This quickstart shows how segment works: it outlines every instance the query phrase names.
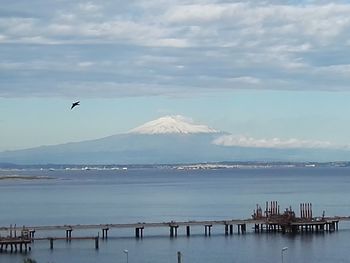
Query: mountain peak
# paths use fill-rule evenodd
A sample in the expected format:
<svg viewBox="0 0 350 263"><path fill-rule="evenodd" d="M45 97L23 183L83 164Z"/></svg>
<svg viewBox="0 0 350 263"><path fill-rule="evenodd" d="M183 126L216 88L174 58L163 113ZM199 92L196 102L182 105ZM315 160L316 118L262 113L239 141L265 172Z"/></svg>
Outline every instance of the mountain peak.
<svg viewBox="0 0 350 263"><path fill-rule="evenodd" d="M155 120L146 123L142 125L131 130L130 133L147 134L168 134L175 133L182 134L205 133L215 133L220 132L209 127L205 125L195 124L190 120L180 115L173 116L165 116Z"/></svg>

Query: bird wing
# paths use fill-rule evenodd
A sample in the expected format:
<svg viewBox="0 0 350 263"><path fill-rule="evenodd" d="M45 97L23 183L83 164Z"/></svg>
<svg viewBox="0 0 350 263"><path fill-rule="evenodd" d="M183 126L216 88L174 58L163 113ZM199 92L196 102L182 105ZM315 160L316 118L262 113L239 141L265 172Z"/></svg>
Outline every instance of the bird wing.
<svg viewBox="0 0 350 263"><path fill-rule="evenodd" d="M80 101L78 101L73 103L72 102L71 110L75 107L79 105L80 105Z"/></svg>

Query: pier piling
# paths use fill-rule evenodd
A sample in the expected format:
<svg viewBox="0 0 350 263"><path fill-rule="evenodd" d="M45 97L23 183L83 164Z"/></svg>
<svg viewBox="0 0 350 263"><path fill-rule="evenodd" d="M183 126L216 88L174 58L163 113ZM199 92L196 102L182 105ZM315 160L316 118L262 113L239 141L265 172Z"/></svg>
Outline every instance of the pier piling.
<svg viewBox="0 0 350 263"><path fill-rule="evenodd" d="M99 248L99 237L97 237L99 236L95 237L95 249L98 250Z"/></svg>
<svg viewBox="0 0 350 263"><path fill-rule="evenodd" d="M237 226L238 230L238 234L245 234L246 230L246 224L238 224Z"/></svg>
<svg viewBox="0 0 350 263"><path fill-rule="evenodd" d="M143 238L143 233L144 227L136 227L135 230L135 237L138 238Z"/></svg>
<svg viewBox="0 0 350 263"><path fill-rule="evenodd" d="M176 225L170 225L170 237L177 237L178 231L178 227L180 226Z"/></svg>
<svg viewBox="0 0 350 263"><path fill-rule="evenodd" d="M188 238L190 235L190 226L186 226L186 234Z"/></svg>
<svg viewBox="0 0 350 263"><path fill-rule="evenodd" d="M70 228L68 229L66 229L66 241L68 241L66 242L71 241L72 237L72 230L74 229Z"/></svg>
<svg viewBox="0 0 350 263"><path fill-rule="evenodd" d="M182 255L180 251L178 251L177 254L177 259L178 263L182 263Z"/></svg>
<svg viewBox="0 0 350 263"><path fill-rule="evenodd" d="M209 236L207 235L211 236L211 229L212 225L205 225L205 236Z"/></svg>
<svg viewBox="0 0 350 263"><path fill-rule="evenodd" d="M103 228L102 231L102 239L107 239L108 237L108 232L109 228Z"/></svg>
<svg viewBox="0 0 350 263"><path fill-rule="evenodd" d="M35 230L29 230L29 235L30 239L34 240L35 236Z"/></svg>

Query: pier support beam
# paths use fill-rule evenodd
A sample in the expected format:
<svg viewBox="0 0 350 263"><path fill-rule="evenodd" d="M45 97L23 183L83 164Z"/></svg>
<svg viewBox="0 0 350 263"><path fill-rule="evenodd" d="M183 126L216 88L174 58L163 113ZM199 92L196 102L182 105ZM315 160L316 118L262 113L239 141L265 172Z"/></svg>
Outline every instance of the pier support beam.
<svg viewBox="0 0 350 263"><path fill-rule="evenodd" d="M53 243L54 239L52 238L50 238L50 249L53 250Z"/></svg>
<svg viewBox="0 0 350 263"><path fill-rule="evenodd" d="M108 239L108 232L109 228L103 228L102 231L102 239Z"/></svg>
<svg viewBox="0 0 350 263"><path fill-rule="evenodd" d="M237 225L238 229L238 234L245 234L246 230L246 224L239 224Z"/></svg>
<svg viewBox="0 0 350 263"><path fill-rule="evenodd" d="M283 234L287 233L286 232L286 227L285 226L281 226L282 235Z"/></svg>
<svg viewBox="0 0 350 263"><path fill-rule="evenodd" d="M32 241L34 241L35 234L35 230L30 230L29 232L29 236Z"/></svg>
<svg viewBox="0 0 350 263"><path fill-rule="evenodd" d="M186 226L186 234L188 238L190 235L190 226Z"/></svg>
<svg viewBox="0 0 350 263"><path fill-rule="evenodd" d="M178 251L177 254L177 261L178 263L182 263L182 255L180 251Z"/></svg>
<svg viewBox="0 0 350 263"><path fill-rule="evenodd" d="M207 235L211 236L211 229L212 225L205 225L205 236L209 236Z"/></svg>
<svg viewBox="0 0 350 263"><path fill-rule="evenodd" d="M135 237L138 238L143 238L143 231L144 227L138 227L136 228L135 229Z"/></svg>
<svg viewBox="0 0 350 263"><path fill-rule="evenodd" d="M177 237L178 227L180 226L176 225L170 225L170 237Z"/></svg>
<svg viewBox="0 0 350 263"><path fill-rule="evenodd" d="M99 237L97 237L99 236L95 237L95 249L98 250L99 248Z"/></svg>
<svg viewBox="0 0 350 263"><path fill-rule="evenodd" d="M321 225L320 226L320 230L323 231L324 231L325 227L324 226L326 225L323 224Z"/></svg>
<svg viewBox="0 0 350 263"><path fill-rule="evenodd" d="M260 232L260 228L259 224L255 224L254 227L254 231L255 233L259 233Z"/></svg>
<svg viewBox="0 0 350 263"><path fill-rule="evenodd" d="M66 241L71 241L72 235L72 229L70 228L71 229L66 229Z"/></svg>
<svg viewBox="0 0 350 263"><path fill-rule="evenodd" d="M231 224L226 224L225 222L225 235L229 235L227 234L233 235L233 225Z"/></svg>

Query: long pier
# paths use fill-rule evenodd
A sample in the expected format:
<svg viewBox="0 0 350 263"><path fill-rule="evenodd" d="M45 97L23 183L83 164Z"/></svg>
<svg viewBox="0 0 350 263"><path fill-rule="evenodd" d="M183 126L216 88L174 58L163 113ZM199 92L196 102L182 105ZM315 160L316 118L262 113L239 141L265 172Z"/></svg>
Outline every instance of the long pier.
<svg viewBox="0 0 350 263"><path fill-rule="evenodd" d="M281 230L283 225L279 222L271 220L261 219L230 219L228 220L188 221L176 221L152 223L152 222L125 223L115 224L83 224L61 225L31 226L23 226L29 233L30 239L36 240L35 236L35 232L40 231L53 231L62 230L66 232L66 237L61 239L72 239L72 234L73 230L87 230L96 229L102 231L102 239L108 238L108 230L113 229L135 229L135 237L143 237L143 230L147 228L169 228L169 233L170 237L176 237L178 227L186 227L186 236L190 236L190 228L195 226L204 227L204 235L210 235L212 231L210 231L213 226L224 226L224 234L234 234L234 226L236 226L238 234L245 234L248 225L256 226L260 224L259 232L261 229L267 232L274 229L273 226L279 225ZM318 226L325 231L332 231L332 227L326 227L333 224L335 225L334 230L337 230L337 224L342 221L350 221L350 216L345 216L341 217L337 216L338 217L326 217L322 219L318 218L314 220L306 220L290 223L290 227L299 227L299 231L308 230L314 227L314 230ZM5 227L0 227L0 232L21 230L23 228ZM0 242L4 239L0 238ZM43 238L38 238L39 240Z"/></svg>
<svg viewBox="0 0 350 263"><path fill-rule="evenodd" d="M190 226L223 225L236 225L238 226L244 224L270 224L271 221L263 219L230 219L226 220L219 220L197 221L192 220L190 221L173 221L156 223L148 222L129 223L107 224L82 224L60 225L33 226L24 226L31 231L44 231L67 230L72 230L107 229L114 228L118 229L127 228L150 228L171 227ZM310 224L318 222L317 224L325 224L334 221L350 221L350 216L337 216L333 217L324 217L323 220L321 218L317 218L311 222L309 221L300 222L300 224ZM15 231L15 227L1 226L0 231ZM16 230L21 230L21 227L17 227Z"/></svg>
<svg viewBox="0 0 350 263"><path fill-rule="evenodd" d="M200 221L192 221L147 222L108 224L83 224L61 225L31 226L24 226L19 228L15 226L5 227L0 227L0 233L6 232L11 234L5 237L0 236L0 252L7 252L8 248L13 252L22 251L27 252L30 248L30 244L36 240L48 240L50 243L50 249L53 249L55 240L64 240L68 241L89 239L94 240L96 249L99 249L99 239L107 239L109 229L130 229L134 230L135 238L144 238L144 229L159 228L167 228L170 238L174 238L178 236L178 229L182 227L184 235L188 237L191 235L191 227L203 227L205 237L211 235L213 226L219 227L222 226L223 234L226 235L241 234L245 234L249 228L256 233L269 233L273 232L290 233L296 234L306 232L332 232L337 231L339 222L350 221L350 216L343 216L325 217L323 212L322 217L312 217L312 205L308 203L300 205L301 217L296 217L294 212L291 208L287 208L284 213L280 213L278 204L274 200L270 206L266 202L266 209L264 213L258 204L252 218L244 219L212 220ZM36 232L62 231L66 233L65 237L35 237ZM98 230L98 235L87 237L72 236L72 231L83 230L92 230L94 229ZM17 237L17 231L22 232ZM100 236L100 230L103 234Z"/></svg>

